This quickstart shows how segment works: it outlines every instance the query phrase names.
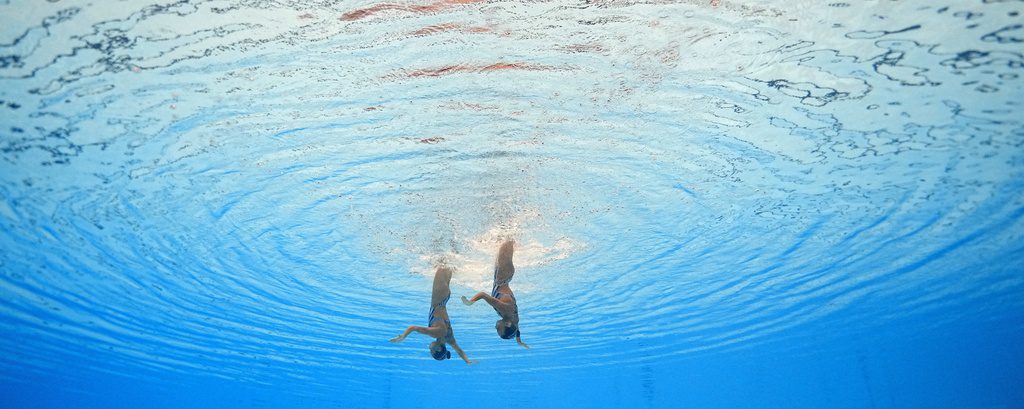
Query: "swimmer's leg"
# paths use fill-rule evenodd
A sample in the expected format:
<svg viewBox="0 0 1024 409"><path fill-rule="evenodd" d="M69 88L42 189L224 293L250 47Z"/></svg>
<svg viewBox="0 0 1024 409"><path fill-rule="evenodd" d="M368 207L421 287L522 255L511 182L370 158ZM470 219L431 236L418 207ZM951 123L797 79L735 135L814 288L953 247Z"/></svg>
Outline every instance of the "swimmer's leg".
<svg viewBox="0 0 1024 409"><path fill-rule="evenodd" d="M445 304L450 296L450 282L453 272L449 267L441 266L435 272L433 283L431 303L432 307Z"/></svg>
<svg viewBox="0 0 1024 409"><path fill-rule="evenodd" d="M514 244L512 240L508 240L503 243L499 249L495 264L494 281L494 289L501 285L508 284L512 279L515 271L512 259L514 250Z"/></svg>

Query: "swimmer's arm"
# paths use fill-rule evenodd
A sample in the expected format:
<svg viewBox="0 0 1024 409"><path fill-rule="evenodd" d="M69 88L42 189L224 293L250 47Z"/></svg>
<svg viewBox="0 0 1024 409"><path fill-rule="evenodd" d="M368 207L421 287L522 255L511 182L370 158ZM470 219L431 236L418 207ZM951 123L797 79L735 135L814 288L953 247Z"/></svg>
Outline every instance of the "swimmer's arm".
<svg viewBox="0 0 1024 409"><path fill-rule="evenodd" d="M493 307L497 308L503 302L499 300L484 292L479 292L468 300L465 296L462 296L462 300L465 305L471 305L481 299L485 300L489 304Z"/></svg>
<svg viewBox="0 0 1024 409"><path fill-rule="evenodd" d="M521 336L517 334L516 337L516 342L523 347L527 349L529 349L529 346L523 342L522 341L520 337Z"/></svg>
<svg viewBox="0 0 1024 409"><path fill-rule="evenodd" d="M396 342L394 343L402 342L410 333L414 331L422 334L436 337L440 335L440 326L432 327L409 326L402 334L391 339L390 338L390 342Z"/></svg>
<svg viewBox="0 0 1024 409"><path fill-rule="evenodd" d="M448 342L461 358L468 364L475 364L479 361L470 360L465 353L453 338Z"/></svg>

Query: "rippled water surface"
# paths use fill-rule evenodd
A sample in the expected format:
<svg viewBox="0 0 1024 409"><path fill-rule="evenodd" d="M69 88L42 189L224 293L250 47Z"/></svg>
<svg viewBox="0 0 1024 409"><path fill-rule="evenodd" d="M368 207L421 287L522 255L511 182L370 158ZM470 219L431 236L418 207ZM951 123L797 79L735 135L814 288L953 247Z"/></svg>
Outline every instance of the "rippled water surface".
<svg viewBox="0 0 1024 409"><path fill-rule="evenodd" d="M51 1L0 0L0 407L720 407L1024 407L1024 220L1024 80L1024 3L1017 1L734 2L730 1L397 1ZM396 345L386 341L410 324L425 325L434 263L454 266L454 298L490 288L494 255L503 237L517 240L515 289L527 350L494 336L495 313L485 305L449 304L455 336L477 365L430 359L424 335Z"/></svg>

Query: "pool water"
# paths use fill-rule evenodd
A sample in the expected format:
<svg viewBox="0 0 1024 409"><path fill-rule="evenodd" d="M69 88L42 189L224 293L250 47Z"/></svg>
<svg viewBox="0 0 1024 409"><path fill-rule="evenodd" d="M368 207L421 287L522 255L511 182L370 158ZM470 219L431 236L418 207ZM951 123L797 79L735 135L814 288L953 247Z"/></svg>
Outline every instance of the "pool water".
<svg viewBox="0 0 1024 409"><path fill-rule="evenodd" d="M1024 3L1011 1L875 1L845 2L396 0L296 1L283 0L61 1L0 0L0 403L2 408L223 407L446 408L450 407L793 408L1024 408L1024 124L1020 113L1024 98ZM495 312L483 303L467 307L456 299L490 289L497 246L505 239L516 240L514 289L527 349L495 336ZM434 265L453 267L449 312L455 336L475 365L431 359L423 334L388 343L409 325L426 325Z"/></svg>

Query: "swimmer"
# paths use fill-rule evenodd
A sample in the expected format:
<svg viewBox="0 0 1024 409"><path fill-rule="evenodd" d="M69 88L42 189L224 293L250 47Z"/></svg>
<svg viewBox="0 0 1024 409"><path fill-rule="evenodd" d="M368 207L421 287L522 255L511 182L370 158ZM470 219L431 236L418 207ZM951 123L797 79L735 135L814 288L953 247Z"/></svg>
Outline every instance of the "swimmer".
<svg viewBox="0 0 1024 409"><path fill-rule="evenodd" d="M503 339L510 339L515 338L518 344L528 349L528 345L521 341L519 326L519 316L515 297L509 285L515 271L512 260L513 252L513 241L509 240L501 244L495 264L492 291L490 295L481 291L468 300L465 296L460 297L465 305L471 305L477 301L482 299L492 306L501 318L497 321L495 326L498 336Z"/></svg>
<svg viewBox="0 0 1024 409"><path fill-rule="evenodd" d="M467 364L474 364L478 361L470 360L459 346L455 340L446 308L446 304L451 294L449 286L452 274L451 268L442 266L437 268L434 276L430 311L428 315L428 327L410 326L400 335L390 339L390 342L400 343L413 331L436 338L433 342L428 345L432 357L437 360L451 359L451 352L447 350L446 344L450 345Z"/></svg>

